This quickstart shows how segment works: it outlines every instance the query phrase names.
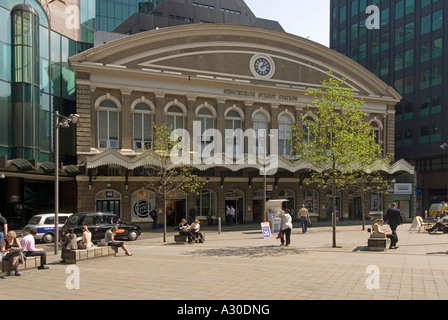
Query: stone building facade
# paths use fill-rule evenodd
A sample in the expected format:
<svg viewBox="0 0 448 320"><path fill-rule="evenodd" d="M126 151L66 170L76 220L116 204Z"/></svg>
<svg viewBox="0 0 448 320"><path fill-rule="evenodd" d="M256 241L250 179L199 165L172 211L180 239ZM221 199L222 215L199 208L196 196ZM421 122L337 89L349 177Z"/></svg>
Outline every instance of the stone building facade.
<svg viewBox="0 0 448 320"><path fill-rule="evenodd" d="M326 220L331 212L328 190L318 190L315 185L306 183L308 168L292 161L286 138L292 124L302 125L305 117L312 116L305 108L307 101L305 93L308 88L317 87L331 69L334 76L346 79L346 83L365 104L366 119L384 142L385 152L394 153L394 106L401 98L395 91L361 66L333 50L299 37L281 32L254 27L214 24L210 25L187 25L150 31L123 38L86 51L71 58L71 64L77 73L77 112L81 117L77 127L77 145L78 165L85 168L85 174L77 176L78 194L78 211L100 210L117 212L124 220L148 226L153 222L147 211L153 207L162 212L163 202L145 188L149 179L144 172L148 155L144 148L152 142L152 123L160 124L166 122L174 127L187 130L191 138L192 152L201 152L206 145L217 138L203 133L207 129L217 129L221 134L222 151L230 150L244 159L239 163L206 165L201 162L197 165L198 175L207 182L199 195L180 192L170 195L167 204L167 210L175 215L167 217L168 223L175 223L195 205L199 216L204 219L210 210L215 218L224 218L226 204L235 206L237 223L250 223L260 221L263 197L264 176L259 173L260 163L253 164L245 158L251 151L244 139L226 136L225 129L276 131L279 146L278 169L274 174L267 174L268 199L287 198L286 206L296 211L305 202L315 219ZM355 190L338 193L337 204L341 219L358 219L361 206L361 196ZM400 160L383 170L398 182L414 183L414 168L404 161ZM367 211L382 211L395 195L370 194L364 198ZM197 123L201 124L201 134L194 136ZM413 207L412 194L408 199Z"/></svg>

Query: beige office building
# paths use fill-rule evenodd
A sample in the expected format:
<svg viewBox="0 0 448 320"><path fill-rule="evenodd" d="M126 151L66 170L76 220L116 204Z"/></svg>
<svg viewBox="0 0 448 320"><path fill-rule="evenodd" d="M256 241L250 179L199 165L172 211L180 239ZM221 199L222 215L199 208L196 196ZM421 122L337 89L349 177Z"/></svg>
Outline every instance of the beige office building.
<svg viewBox="0 0 448 320"><path fill-rule="evenodd" d="M196 164L199 174L207 183L199 195L178 192L169 196L166 208L176 215L167 222L174 223L189 212L190 208L196 205L200 216L204 219L210 210L215 218L224 218L226 204L235 206L237 223L260 222L263 197L264 176L259 174L260 163L253 164L243 158L252 151L241 139L225 136L225 130L276 130L278 141L278 171L267 177L268 199L287 198L287 206L295 211L304 202L316 220L327 220L331 211L329 206L330 192L305 183L309 179L308 168L292 161L287 138L292 124L302 125L304 118L314 116L305 109L307 100L305 93L308 88L318 87L327 76L328 70L332 70L335 77L346 79L346 83L366 104L366 119L384 142L385 152L394 153L394 106L401 98L399 94L366 69L343 55L311 41L287 33L255 27L213 24L203 25L198 24L158 29L126 37L83 52L70 59L72 67L76 72L77 112L81 117L77 127L77 145L78 165L85 168L85 174L77 175L78 197L78 211L97 210L117 212L124 220L149 226L152 222L148 214L149 209L154 207L161 211L164 203L144 187L149 183L144 169L149 157L143 147L152 144L152 124L166 122L175 128L187 130L195 144L192 152L201 152L206 145L217 138L203 133L207 129L217 129L221 134L222 149L240 154L243 160L238 163ZM361 195L355 191L346 190L337 193L337 204L341 219L358 219L361 206ZM398 196L406 198L409 203L409 213L415 202L413 194L397 195L392 192L388 194L369 193L365 198L366 211L382 211ZM414 188L414 168L404 161L400 160L384 170L393 180ZM202 133L197 134L194 121L200 121Z"/></svg>

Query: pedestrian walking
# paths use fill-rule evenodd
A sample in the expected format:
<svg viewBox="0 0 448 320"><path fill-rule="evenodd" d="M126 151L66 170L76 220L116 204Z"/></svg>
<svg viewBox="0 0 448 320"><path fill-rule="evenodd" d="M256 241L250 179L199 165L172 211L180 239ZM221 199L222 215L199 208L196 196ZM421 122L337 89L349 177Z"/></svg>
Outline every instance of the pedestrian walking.
<svg viewBox="0 0 448 320"><path fill-rule="evenodd" d="M303 204L301 208L298 212L298 217L300 221L302 228L302 233L306 233L307 231L309 219L310 218L308 209L306 208L304 204Z"/></svg>
<svg viewBox="0 0 448 320"><path fill-rule="evenodd" d="M398 226L402 224L403 224L403 218L402 218L400 210L397 208L395 203L392 203L383 218L385 223L389 224L390 227L393 235L396 237L396 242L398 242L398 236L396 231ZM396 245L394 247L399 248Z"/></svg>
<svg viewBox="0 0 448 320"><path fill-rule="evenodd" d="M235 213L236 215L234 207L231 204L230 209L230 223L232 226L235 222Z"/></svg>
<svg viewBox="0 0 448 320"><path fill-rule="evenodd" d="M157 223L158 217L157 211L158 210L154 209L150 211L150 216L153 220L153 224L152 228L154 231L157 227Z"/></svg>
<svg viewBox="0 0 448 320"><path fill-rule="evenodd" d="M228 225L230 225L230 209L228 205L226 205L226 225L230 226Z"/></svg>
<svg viewBox="0 0 448 320"><path fill-rule="evenodd" d="M282 210L281 213L281 246L285 245L288 246L290 245L290 237L292 229L292 219L289 213Z"/></svg>

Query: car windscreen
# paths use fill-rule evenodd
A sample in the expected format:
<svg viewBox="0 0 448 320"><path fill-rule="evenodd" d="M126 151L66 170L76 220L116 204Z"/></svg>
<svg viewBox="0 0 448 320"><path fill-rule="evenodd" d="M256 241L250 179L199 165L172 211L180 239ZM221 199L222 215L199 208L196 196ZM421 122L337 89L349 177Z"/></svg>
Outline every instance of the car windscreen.
<svg viewBox="0 0 448 320"><path fill-rule="evenodd" d="M36 225L39 224L40 221L42 217L40 216L36 216L32 217L28 223L28 224L32 225Z"/></svg>
<svg viewBox="0 0 448 320"><path fill-rule="evenodd" d="M78 224L79 216L75 215L73 215L66 221L65 225L76 226Z"/></svg>

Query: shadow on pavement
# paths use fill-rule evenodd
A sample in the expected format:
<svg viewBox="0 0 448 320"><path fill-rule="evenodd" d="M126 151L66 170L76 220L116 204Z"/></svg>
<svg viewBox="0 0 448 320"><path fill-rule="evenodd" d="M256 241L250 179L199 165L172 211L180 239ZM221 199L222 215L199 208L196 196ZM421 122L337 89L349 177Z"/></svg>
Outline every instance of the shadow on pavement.
<svg viewBox="0 0 448 320"><path fill-rule="evenodd" d="M273 257L277 257L289 255L306 254L306 251L291 247L267 246L261 246L259 247L231 247L211 249L203 249L192 252L184 253L188 255L203 256L230 257L241 257L254 258Z"/></svg>

